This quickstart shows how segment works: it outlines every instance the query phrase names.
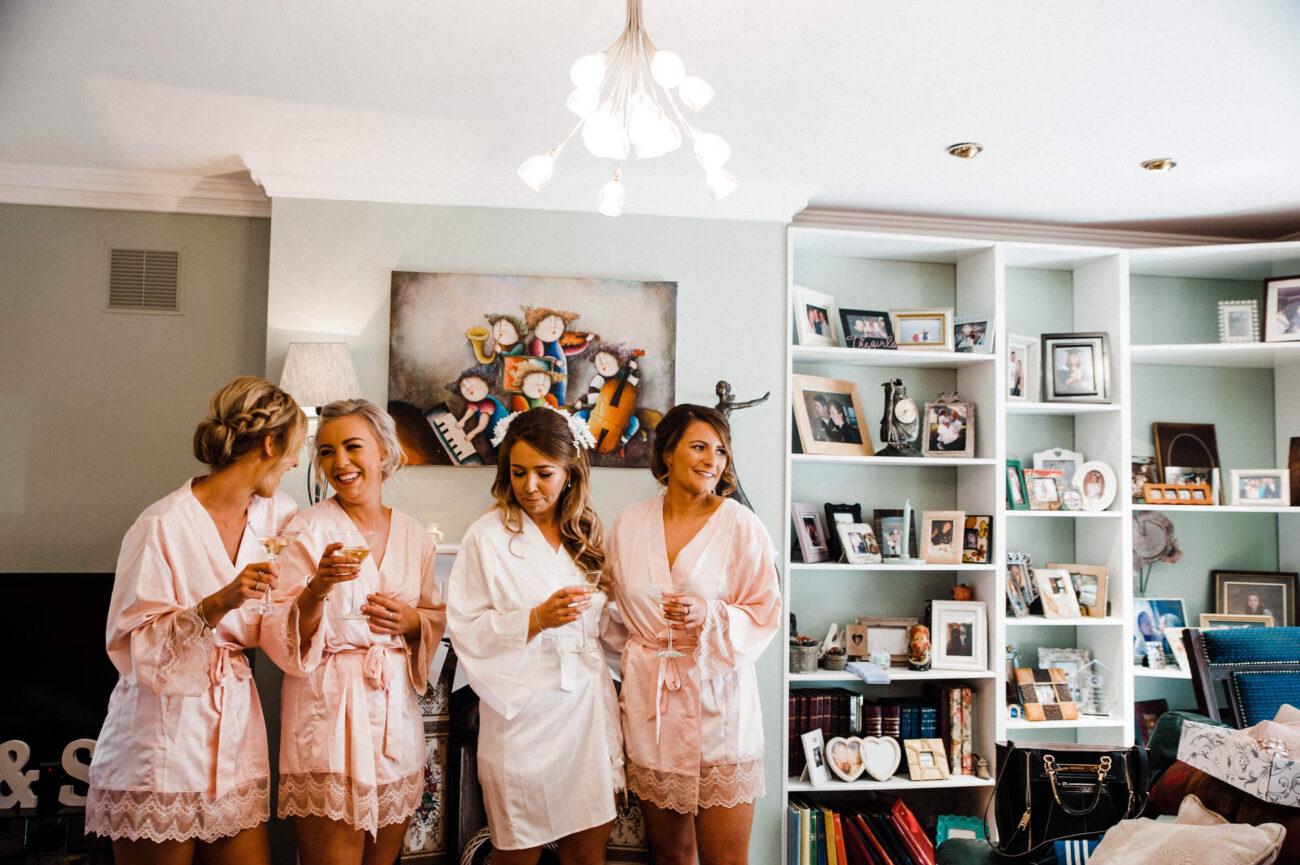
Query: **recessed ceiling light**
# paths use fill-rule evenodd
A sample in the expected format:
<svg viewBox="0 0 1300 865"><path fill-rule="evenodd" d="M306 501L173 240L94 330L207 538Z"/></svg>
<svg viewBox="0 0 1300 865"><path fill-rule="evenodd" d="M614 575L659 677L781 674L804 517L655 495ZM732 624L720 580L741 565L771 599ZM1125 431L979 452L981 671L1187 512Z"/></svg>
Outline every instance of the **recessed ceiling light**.
<svg viewBox="0 0 1300 865"><path fill-rule="evenodd" d="M1141 163L1141 167L1152 172L1167 172L1173 169L1178 163L1172 158L1160 158L1158 159L1146 160Z"/></svg>
<svg viewBox="0 0 1300 865"><path fill-rule="evenodd" d="M973 142L961 142L963 143L954 144L946 148L948 154L964 159L971 159L982 153L983 147L981 144Z"/></svg>

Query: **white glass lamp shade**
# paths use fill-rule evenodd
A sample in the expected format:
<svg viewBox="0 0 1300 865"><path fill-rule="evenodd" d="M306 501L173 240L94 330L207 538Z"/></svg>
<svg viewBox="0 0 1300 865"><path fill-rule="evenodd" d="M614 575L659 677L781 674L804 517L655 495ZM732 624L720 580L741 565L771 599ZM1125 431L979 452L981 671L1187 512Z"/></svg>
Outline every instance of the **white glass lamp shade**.
<svg viewBox="0 0 1300 865"><path fill-rule="evenodd" d="M627 158L629 151L629 142L628 137L621 124L614 119L607 105L587 117L583 125L583 144L593 156L621 160Z"/></svg>
<svg viewBox="0 0 1300 865"><path fill-rule="evenodd" d="M605 216L614 217L620 216L623 212L626 200L626 190L620 180L616 177L605 184L597 194L597 211Z"/></svg>
<svg viewBox="0 0 1300 865"><path fill-rule="evenodd" d="M666 117L660 116L655 123L654 134L644 143L637 143L636 148L636 156L641 159L656 158L679 148L681 144L681 134L676 125Z"/></svg>
<svg viewBox="0 0 1300 865"><path fill-rule="evenodd" d="M570 70L570 78L576 88L587 90L598 90L605 77L606 67L606 59L604 54L584 55L574 62Z"/></svg>
<svg viewBox="0 0 1300 865"><path fill-rule="evenodd" d="M706 173L706 187L710 196L715 202L720 201L735 191L738 185L736 178L727 169L718 168Z"/></svg>
<svg viewBox="0 0 1300 865"><path fill-rule="evenodd" d="M691 111L698 112L714 98L714 92L711 86L702 79L694 76L685 76L677 87L678 95L684 105Z"/></svg>
<svg viewBox="0 0 1300 865"><path fill-rule="evenodd" d="M549 153L532 157L524 162L518 170L518 174L525 184L535 191L540 191L541 187L552 177L555 157Z"/></svg>
<svg viewBox="0 0 1300 865"><path fill-rule="evenodd" d="M576 115L585 119L599 108L599 92L593 89L576 88L567 98L565 104L568 109Z"/></svg>
<svg viewBox="0 0 1300 865"><path fill-rule="evenodd" d="M722 137L713 133L701 132L696 134L694 142L694 151L697 159L707 173L720 168L729 160L731 153L731 148Z"/></svg>
<svg viewBox="0 0 1300 865"><path fill-rule="evenodd" d="M346 343L290 343L279 385L281 389L290 394L303 408L315 408L337 400L361 397L361 392Z"/></svg>
<svg viewBox="0 0 1300 865"><path fill-rule="evenodd" d="M678 86L685 76L684 61L673 51L659 50L655 54L651 61L651 74L655 81L665 88L671 89Z"/></svg>
<svg viewBox="0 0 1300 865"><path fill-rule="evenodd" d="M641 89L629 101L629 117L627 133L632 144L639 148L652 145L659 136L658 121L662 114L657 104Z"/></svg>

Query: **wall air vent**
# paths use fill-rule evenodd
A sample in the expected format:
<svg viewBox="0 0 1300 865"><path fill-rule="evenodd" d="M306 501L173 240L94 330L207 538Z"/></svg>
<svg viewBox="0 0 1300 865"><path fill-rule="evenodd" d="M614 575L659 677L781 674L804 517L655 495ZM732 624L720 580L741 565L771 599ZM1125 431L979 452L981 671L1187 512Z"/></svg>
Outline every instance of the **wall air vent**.
<svg viewBox="0 0 1300 865"><path fill-rule="evenodd" d="M163 250L132 248L110 248L107 310L117 312L180 313L181 249Z"/></svg>

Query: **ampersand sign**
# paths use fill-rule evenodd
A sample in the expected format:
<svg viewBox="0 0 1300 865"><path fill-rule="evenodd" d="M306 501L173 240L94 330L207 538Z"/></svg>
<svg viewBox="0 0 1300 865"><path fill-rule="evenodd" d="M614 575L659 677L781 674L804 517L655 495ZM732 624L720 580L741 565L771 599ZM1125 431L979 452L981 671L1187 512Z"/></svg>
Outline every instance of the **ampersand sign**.
<svg viewBox="0 0 1300 865"><path fill-rule="evenodd" d="M23 771L31 755L30 747L26 743L19 740L9 740L0 745L0 810L8 809L16 806L30 808L36 807L37 799L29 786L38 779L39 770Z"/></svg>

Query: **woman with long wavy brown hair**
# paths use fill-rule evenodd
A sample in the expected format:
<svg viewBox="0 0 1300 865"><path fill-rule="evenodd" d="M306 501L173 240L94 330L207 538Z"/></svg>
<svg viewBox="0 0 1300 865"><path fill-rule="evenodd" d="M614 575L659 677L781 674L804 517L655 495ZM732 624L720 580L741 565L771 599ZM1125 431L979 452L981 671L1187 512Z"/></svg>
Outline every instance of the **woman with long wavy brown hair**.
<svg viewBox="0 0 1300 865"><path fill-rule="evenodd" d="M604 862L604 850L615 815L615 793L624 785L617 701L598 638L606 601L603 576L595 586L584 585L583 574L602 575L605 562L600 521L589 504L589 432L578 418L545 406L505 419L498 426L498 468L492 489L497 504L468 528L447 586L448 628L466 677L481 700L478 766L492 839L494 865L534 865L544 844L555 841L563 865L597 865Z"/></svg>

